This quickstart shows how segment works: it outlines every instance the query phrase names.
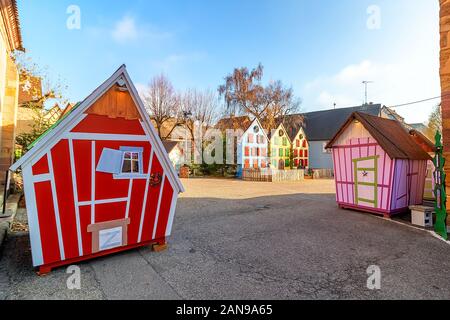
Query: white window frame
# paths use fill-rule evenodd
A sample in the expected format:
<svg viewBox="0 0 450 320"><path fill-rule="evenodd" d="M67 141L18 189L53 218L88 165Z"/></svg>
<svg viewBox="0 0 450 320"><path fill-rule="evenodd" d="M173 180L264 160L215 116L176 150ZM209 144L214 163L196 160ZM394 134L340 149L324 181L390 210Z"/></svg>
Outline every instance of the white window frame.
<svg viewBox="0 0 450 320"><path fill-rule="evenodd" d="M135 173L123 173L123 172L116 174L114 174L114 179L131 179L129 178L138 179L146 179L148 174L144 174L143 169L143 148L135 147L120 147L120 151L122 152L122 157L120 169L122 172L126 153L137 153L138 155L139 168L139 172Z"/></svg>

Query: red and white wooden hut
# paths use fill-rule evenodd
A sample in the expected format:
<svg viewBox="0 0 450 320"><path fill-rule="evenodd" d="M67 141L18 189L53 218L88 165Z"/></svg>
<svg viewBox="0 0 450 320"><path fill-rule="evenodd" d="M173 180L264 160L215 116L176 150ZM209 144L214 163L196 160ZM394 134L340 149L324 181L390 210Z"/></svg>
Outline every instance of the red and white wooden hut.
<svg viewBox="0 0 450 320"><path fill-rule="evenodd" d="M334 168L336 187L336 199L340 207L359 210L383 215L389 217L396 213L406 211L410 205L422 204L427 167L427 163L431 158L421 147L398 121L386 119L357 112L352 115L328 144L327 147L333 151Z"/></svg>
<svg viewBox="0 0 450 320"><path fill-rule="evenodd" d="M124 66L122 66L107 80L83 101L74 107L34 144L29 152L11 167L12 172L22 167L30 233L33 265L40 268L41 273L50 272L52 268L149 244L164 244L171 232L178 195L184 190L165 149L149 119L142 102Z"/></svg>

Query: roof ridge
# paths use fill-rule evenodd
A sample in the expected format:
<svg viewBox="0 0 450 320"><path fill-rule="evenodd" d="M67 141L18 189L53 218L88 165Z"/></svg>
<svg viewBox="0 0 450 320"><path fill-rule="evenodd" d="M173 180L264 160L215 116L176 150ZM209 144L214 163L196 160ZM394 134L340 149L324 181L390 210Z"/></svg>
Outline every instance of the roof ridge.
<svg viewBox="0 0 450 320"><path fill-rule="evenodd" d="M360 116L365 120L366 120L366 124L370 126L371 127L381 135L388 141L392 142L390 138L387 136L381 131L371 123L367 121L365 118L365 116L370 117L378 119L376 120L382 119L386 121L391 121L397 125L402 125L396 120L388 119L384 118L376 117L369 115L356 112L359 116ZM400 148L394 143L391 144L399 151L399 152L403 154L407 157L409 156L405 151ZM405 129L401 128L399 128L403 130Z"/></svg>

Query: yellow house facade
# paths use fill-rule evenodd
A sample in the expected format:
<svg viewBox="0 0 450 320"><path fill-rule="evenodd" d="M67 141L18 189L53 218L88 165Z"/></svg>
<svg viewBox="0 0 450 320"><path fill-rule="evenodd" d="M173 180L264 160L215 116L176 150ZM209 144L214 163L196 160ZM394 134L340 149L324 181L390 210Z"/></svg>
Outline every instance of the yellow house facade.
<svg viewBox="0 0 450 320"><path fill-rule="evenodd" d="M280 124L275 130L270 131L270 153L271 167L275 169L281 170L290 169L291 165L291 141L283 124Z"/></svg>

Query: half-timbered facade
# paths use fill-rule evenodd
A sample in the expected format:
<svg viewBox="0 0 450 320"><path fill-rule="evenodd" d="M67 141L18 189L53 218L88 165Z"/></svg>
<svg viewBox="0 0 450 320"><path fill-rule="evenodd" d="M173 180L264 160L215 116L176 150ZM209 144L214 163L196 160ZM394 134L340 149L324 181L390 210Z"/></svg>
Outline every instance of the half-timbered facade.
<svg viewBox="0 0 450 320"><path fill-rule="evenodd" d="M278 127L270 132L270 155L271 167L280 170L290 169L291 165L290 157L291 147L291 141L283 124L281 122Z"/></svg>
<svg viewBox="0 0 450 320"><path fill-rule="evenodd" d="M256 169L265 168L268 166L268 138L262 126L259 121L255 118L247 128L244 128L244 132L238 144L238 149L237 154L238 164L240 168L248 169L252 168Z"/></svg>
<svg viewBox="0 0 450 320"><path fill-rule="evenodd" d="M428 162L431 158L412 137L399 122L356 112L347 121L329 143L326 147L332 150L336 188L336 199L340 207L360 210L387 216L407 210L410 205L422 204Z"/></svg>
<svg viewBox="0 0 450 320"><path fill-rule="evenodd" d="M300 128L292 139L292 150L293 168L305 168L309 166L309 144L303 128Z"/></svg>
<svg viewBox="0 0 450 320"><path fill-rule="evenodd" d="M52 267L153 243L163 244L171 232L178 194L184 190L160 139L157 135L126 69L124 65L83 101L77 105L35 143L27 154L11 167L12 171L22 168L30 231L33 265L41 267L42 272L48 272Z"/></svg>

